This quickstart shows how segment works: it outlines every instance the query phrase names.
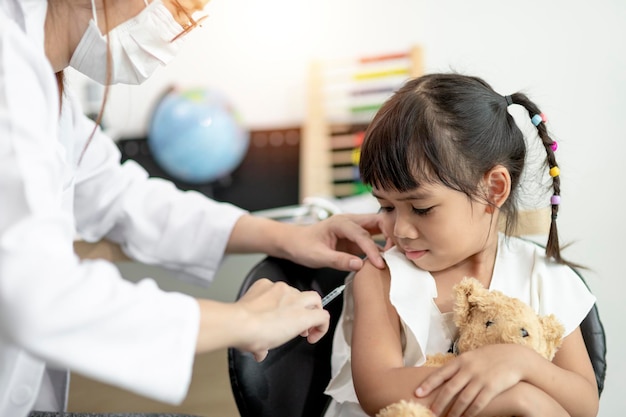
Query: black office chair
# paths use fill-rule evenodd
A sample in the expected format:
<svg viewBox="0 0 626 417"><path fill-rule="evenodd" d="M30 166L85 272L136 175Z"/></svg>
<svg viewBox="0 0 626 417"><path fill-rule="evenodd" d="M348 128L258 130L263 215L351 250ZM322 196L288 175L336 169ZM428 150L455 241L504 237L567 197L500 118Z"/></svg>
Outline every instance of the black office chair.
<svg viewBox="0 0 626 417"><path fill-rule="evenodd" d="M228 362L232 391L241 417L319 417L326 408L329 398L323 392L330 378L330 361L332 346L332 335L342 308L342 298L339 297L326 306L331 316L329 331L317 344L309 344L303 337L298 337L277 348L271 350L265 360L259 363L255 361L252 355L232 348L228 350ZM257 280L264 277L276 281L284 281L301 290L316 290L323 296L342 283L347 273L329 268L311 269L279 258L267 257L255 266L246 277L239 292L238 298Z"/></svg>
<svg viewBox="0 0 626 417"><path fill-rule="evenodd" d="M586 317L581 323L580 328L595 374L599 396L602 392L604 387L604 383L606 375L607 364L606 357L606 340L604 328L598 312L597 305L594 305ZM587 285L584 279L577 270L576 272L581 279Z"/></svg>
<svg viewBox="0 0 626 417"><path fill-rule="evenodd" d="M332 346L332 336L342 309L342 297L338 297L326 307L331 315L330 330L318 344L310 345L304 339L299 337L271 351L266 359L259 363L255 361L252 355L232 348L228 350L228 365L232 391L241 417L321 417L327 406L330 398L323 393L330 378L330 362ZM311 269L282 259L267 257L260 262L248 273L239 291L238 298L258 279L267 278L273 281L284 281L301 290L316 290L323 296L342 283L347 275L345 272L327 268L321 269ZM606 368L606 344L604 330L595 305L581 324L582 333L595 371L599 393L603 390Z"/></svg>

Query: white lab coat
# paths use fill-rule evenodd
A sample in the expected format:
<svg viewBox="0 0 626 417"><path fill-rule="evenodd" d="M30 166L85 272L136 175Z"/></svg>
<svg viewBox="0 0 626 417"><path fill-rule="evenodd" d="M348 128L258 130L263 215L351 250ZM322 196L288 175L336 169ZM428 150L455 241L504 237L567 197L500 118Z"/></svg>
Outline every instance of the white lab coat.
<svg viewBox="0 0 626 417"><path fill-rule="evenodd" d="M131 258L181 271L184 276L209 283L218 267L234 223L244 212L236 207L211 201L194 192L181 192L165 181L147 178L146 172L132 161L120 166L120 154L112 140L98 130L79 167L76 162L94 125L84 116L76 100L67 91L59 118L58 92L51 67L43 52L43 25L47 4L44 0L0 0L0 416L24 417L45 393L41 386L58 379L46 372L46 367L66 369L166 402L179 403L185 397L190 381L199 321L199 308L190 296L161 291L150 278L134 284L123 279L114 265L104 261L80 261L72 250L75 235L94 242L104 237L119 243Z"/></svg>

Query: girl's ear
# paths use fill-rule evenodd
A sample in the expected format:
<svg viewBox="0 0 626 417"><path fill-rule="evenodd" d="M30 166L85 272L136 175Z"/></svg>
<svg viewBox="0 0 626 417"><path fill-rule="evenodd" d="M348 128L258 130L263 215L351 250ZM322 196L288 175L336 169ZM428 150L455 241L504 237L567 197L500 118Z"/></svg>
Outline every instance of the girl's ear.
<svg viewBox="0 0 626 417"><path fill-rule="evenodd" d="M484 185L487 195L487 200L494 206L500 208L505 203L511 192L511 178L508 169L501 165L497 165L484 175L483 180Z"/></svg>

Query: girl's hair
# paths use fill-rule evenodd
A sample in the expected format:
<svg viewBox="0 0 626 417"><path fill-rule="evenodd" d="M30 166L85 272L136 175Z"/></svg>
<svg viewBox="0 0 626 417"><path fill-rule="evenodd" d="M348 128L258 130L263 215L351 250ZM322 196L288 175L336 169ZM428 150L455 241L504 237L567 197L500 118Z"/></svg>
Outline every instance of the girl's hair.
<svg viewBox="0 0 626 417"><path fill-rule="evenodd" d="M453 73L441 74L430 74L410 80L385 102L368 127L361 149L359 168L363 183L379 188L396 190L402 192L417 188L422 183L439 183L465 194L472 200L482 200L490 204L480 186L483 175L497 165L502 165L509 171L511 182L510 196L499 209L506 217L505 233L509 234L514 229L517 219L518 188L526 157L526 145L523 134L507 110L509 104L519 104L527 110L546 150L548 166L556 168L556 175L552 176L552 217L546 254L558 262L565 263L561 257L556 224L560 183L553 147L557 145L548 135L543 116L536 105L524 94L518 93L505 97L497 93L482 79Z"/></svg>

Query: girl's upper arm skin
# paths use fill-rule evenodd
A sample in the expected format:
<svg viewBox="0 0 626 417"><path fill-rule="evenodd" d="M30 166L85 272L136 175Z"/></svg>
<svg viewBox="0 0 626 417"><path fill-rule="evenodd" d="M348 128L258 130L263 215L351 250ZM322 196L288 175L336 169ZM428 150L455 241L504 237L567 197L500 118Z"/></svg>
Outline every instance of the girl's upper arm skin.
<svg viewBox="0 0 626 417"><path fill-rule="evenodd" d="M561 368L569 370L582 376L594 386L597 386L594 370L590 360L580 328L578 327L565 338L561 347L557 352L552 362Z"/></svg>
<svg viewBox="0 0 626 417"><path fill-rule="evenodd" d="M416 387L430 373L428 369L412 367L404 367L401 339L401 324L395 309L389 301L390 277L388 268L380 270L366 262L362 270L357 273L353 282L354 310L354 324L352 338L352 371L356 393L363 409L370 414L374 414L383 407L401 399L415 399L413 394Z"/></svg>
<svg viewBox="0 0 626 417"><path fill-rule="evenodd" d="M588 413L594 415L597 411L599 398L594 370L579 327L578 327L565 338L561 347L557 352L552 362L558 367L579 375L590 385L584 389L589 394L584 394L582 391L575 388L583 386L578 384L574 385L574 381L570 378L569 389L566 385L558 387L551 383L546 391L567 408L566 404L571 403L572 394L578 400L582 400L586 407L589 407ZM583 411L579 404L574 401L574 408L578 411ZM568 410L573 416L572 410ZM578 391L574 393L571 391Z"/></svg>

